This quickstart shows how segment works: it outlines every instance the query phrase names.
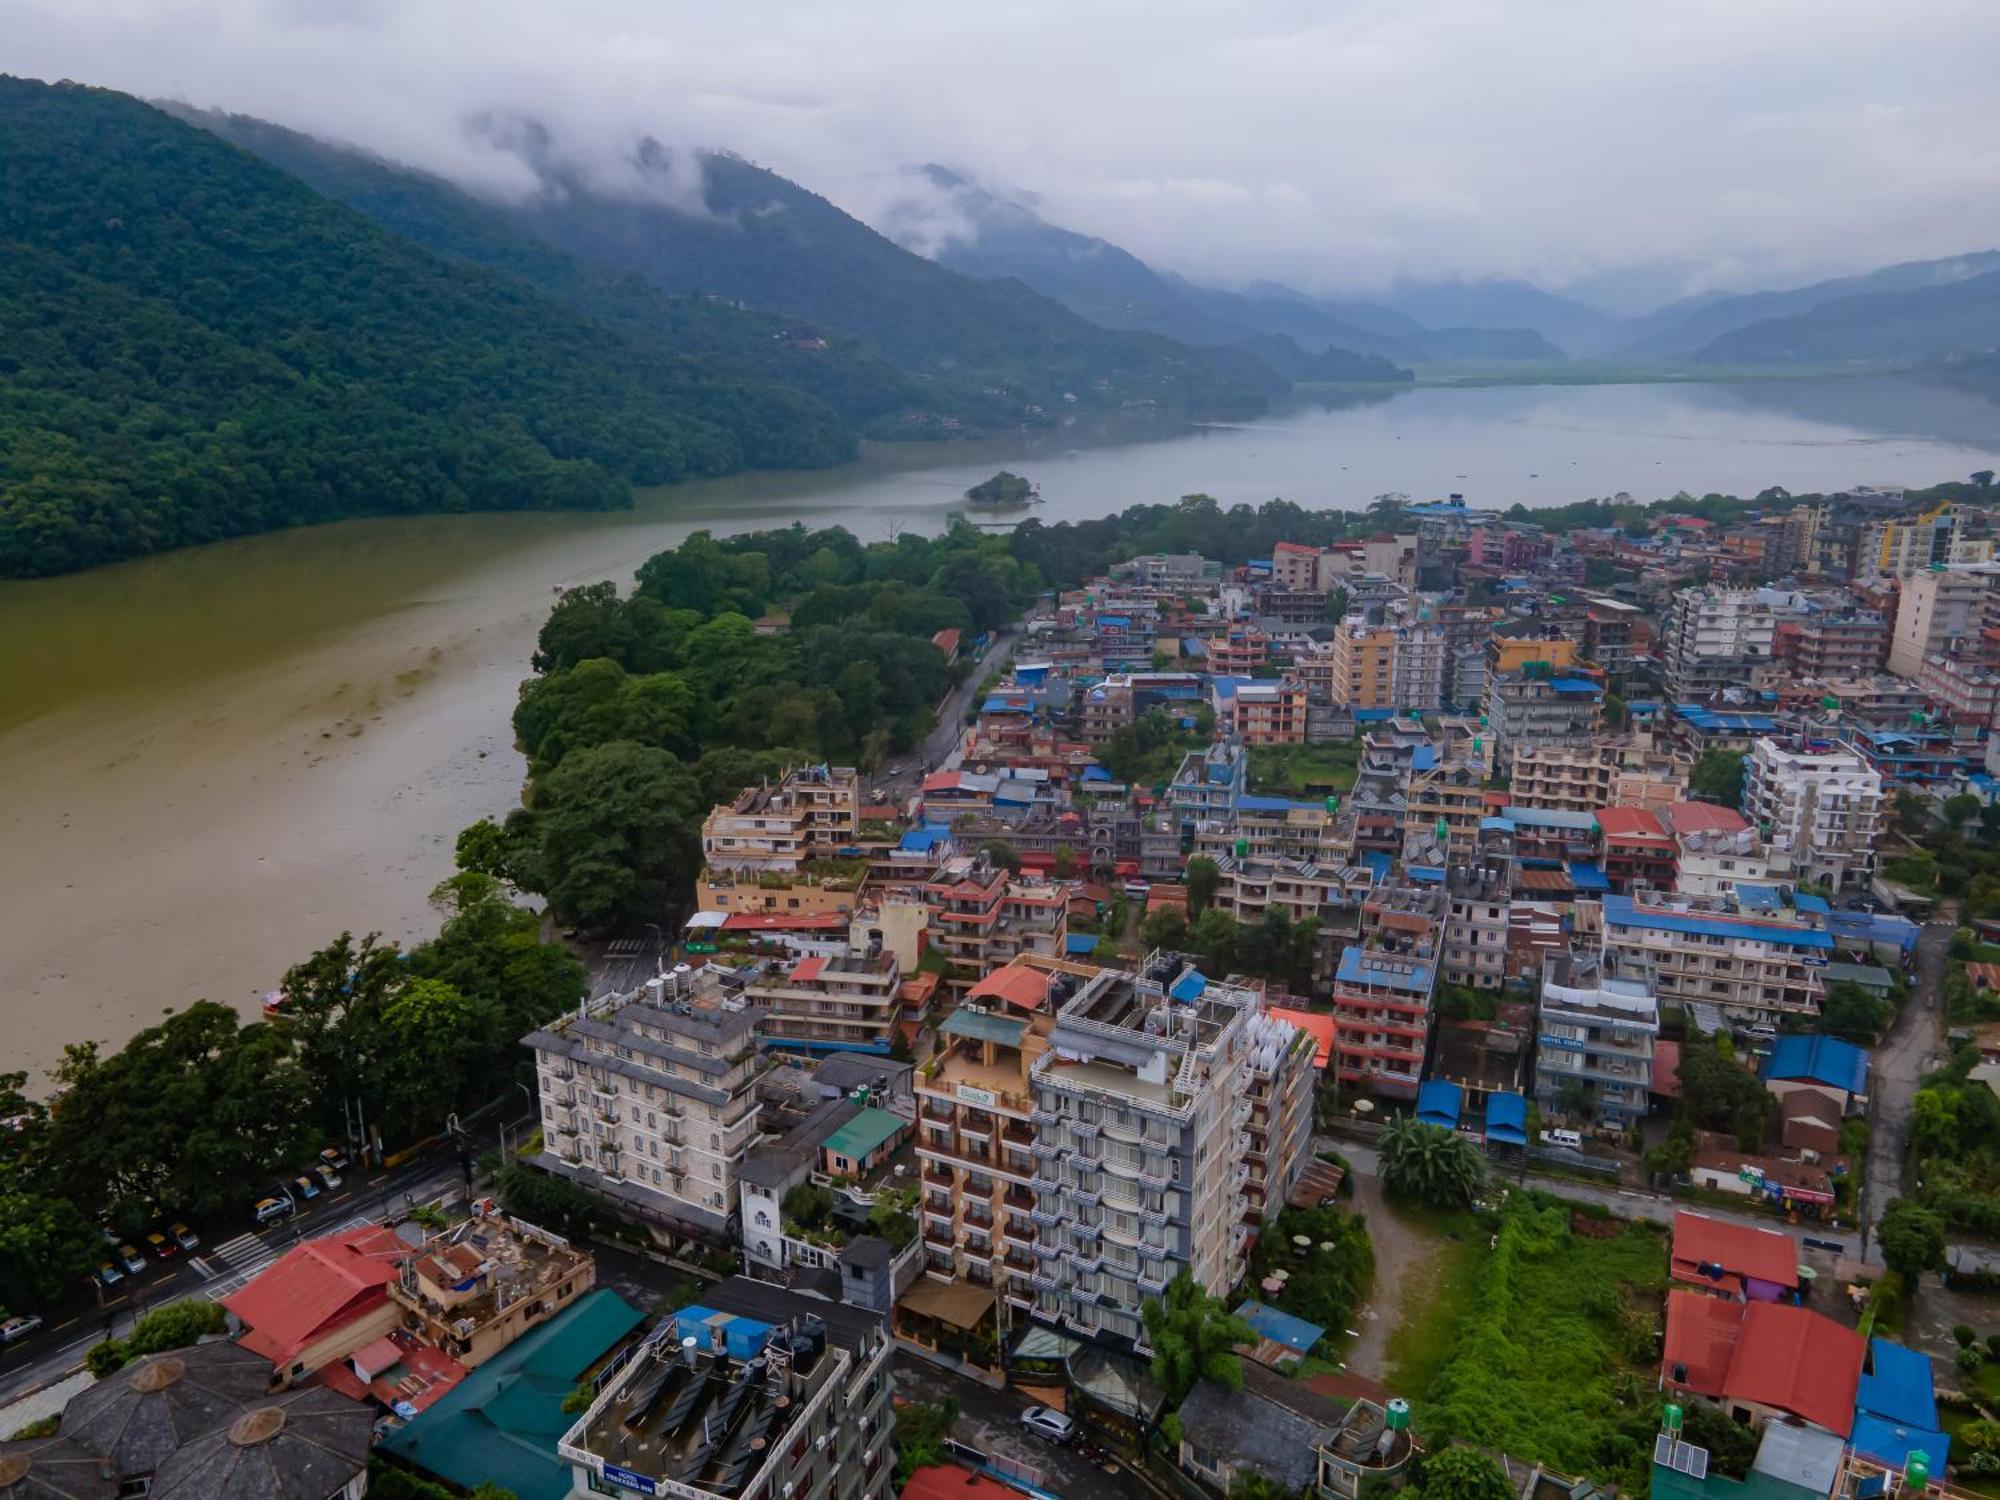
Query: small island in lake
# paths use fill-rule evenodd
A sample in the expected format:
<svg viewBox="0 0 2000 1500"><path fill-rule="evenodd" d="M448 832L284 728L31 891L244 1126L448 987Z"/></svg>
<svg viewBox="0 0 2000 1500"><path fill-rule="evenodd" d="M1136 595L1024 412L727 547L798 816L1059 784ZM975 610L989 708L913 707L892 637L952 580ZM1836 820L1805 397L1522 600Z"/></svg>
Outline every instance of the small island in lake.
<svg viewBox="0 0 2000 1500"><path fill-rule="evenodd" d="M964 497L972 503L997 506L1024 505L1040 503L1039 487L1025 478L1003 469L986 480L968 489Z"/></svg>

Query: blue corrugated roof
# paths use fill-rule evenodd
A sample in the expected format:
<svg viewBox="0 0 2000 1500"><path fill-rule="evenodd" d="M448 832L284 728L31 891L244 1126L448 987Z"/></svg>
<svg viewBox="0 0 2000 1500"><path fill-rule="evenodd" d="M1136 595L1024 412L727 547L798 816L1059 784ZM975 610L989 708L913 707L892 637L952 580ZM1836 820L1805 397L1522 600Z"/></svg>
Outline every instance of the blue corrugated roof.
<svg viewBox="0 0 2000 1500"><path fill-rule="evenodd" d="M1430 1080L1420 1084L1417 1099L1417 1119L1421 1122L1455 1129L1459 1121L1464 1093L1459 1086L1444 1080Z"/></svg>
<svg viewBox="0 0 2000 1500"><path fill-rule="evenodd" d="M1485 1112L1485 1133L1490 1138L1507 1144L1526 1145L1527 1102L1523 1094L1512 1092L1496 1092L1487 1098Z"/></svg>
<svg viewBox="0 0 2000 1500"><path fill-rule="evenodd" d="M1362 708L1353 710L1352 716L1358 722L1386 722L1396 717L1396 710L1392 708Z"/></svg>
<svg viewBox="0 0 2000 1500"><path fill-rule="evenodd" d="M1872 1338L1869 1343L1870 1371L1861 1376L1856 1399L1856 1412L1867 1412L1899 1425L1934 1428L1939 1424L1934 1393L1933 1369L1929 1357L1883 1338Z"/></svg>
<svg viewBox="0 0 2000 1500"><path fill-rule="evenodd" d="M1497 831L1511 833L1516 832L1516 824L1512 819L1502 816L1489 816L1482 818L1480 826L1482 831Z"/></svg>
<svg viewBox="0 0 2000 1500"><path fill-rule="evenodd" d="M1239 810L1251 811L1284 812L1294 810L1318 810L1324 805L1316 802L1300 801L1278 797L1243 794L1238 799Z"/></svg>
<svg viewBox="0 0 2000 1500"><path fill-rule="evenodd" d="M1579 892L1603 893L1610 891L1610 882L1598 865L1591 862L1576 861L1568 863L1566 870L1573 884Z"/></svg>
<svg viewBox="0 0 2000 1500"><path fill-rule="evenodd" d="M1367 983L1385 987L1427 994L1431 987L1431 969L1427 966L1399 961L1391 965L1383 955L1373 954L1355 945L1344 948L1337 974L1338 981L1355 984Z"/></svg>
<svg viewBox="0 0 2000 1500"><path fill-rule="evenodd" d="M1553 691L1568 693L1600 693L1604 690L1601 685L1588 679L1574 678L1559 678L1551 681L1550 685Z"/></svg>
<svg viewBox="0 0 2000 1500"><path fill-rule="evenodd" d="M1310 1350L1326 1332L1323 1327L1254 1300L1247 1300L1235 1309L1235 1315L1243 1319L1263 1338L1269 1339L1302 1354Z"/></svg>
<svg viewBox="0 0 2000 1500"><path fill-rule="evenodd" d="M1405 872L1410 881L1428 883L1443 883L1446 873L1443 867L1411 865L1406 867Z"/></svg>
<svg viewBox="0 0 2000 1500"><path fill-rule="evenodd" d="M1864 1090L1868 1059L1867 1051L1854 1044L1831 1036L1794 1034L1778 1037L1760 1075L1767 1081L1810 1081L1856 1094Z"/></svg>
<svg viewBox="0 0 2000 1500"><path fill-rule="evenodd" d="M1854 1451L1893 1468L1901 1468L1911 1451L1921 1451L1927 1456L1932 1474L1940 1472L1948 1459L1950 1441L1949 1434L1889 1422L1870 1413L1857 1413L1849 1441Z"/></svg>
<svg viewBox="0 0 2000 1500"><path fill-rule="evenodd" d="M1090 783L1109 782L1113 780L1112 775L1106 767L1093 763L1083 767L1081 779Z"/></svg>
<svg viewBox="0 0 2000 1500"><path fill-rule="evenodd" d="M1418 771L1427 771L1435 768L1437 761L1437 753L1434 746L1426 744L1414 747L1412 754L1412 769Z"/></svg>
<svg viewBox="0 0 2000 1500"><path fill-rule="evenodd" d="M908 829L900 838L898 848L914 852L927 852L935 848L937 844L950 838L950 830L926 827Z"/></svg>
<svg viewBox="0 0 2000 1500"><path fill-rule="evenodd" d="M1751 733L1769 733L1777 728L1776 720L1769 715L1719 712L1696 704L1676 703L1674 707L1675 714L1698 729L1708 731Z"/></svg>
<svg viewBox="0 0 2000 1500"><path fill-rule="evenodd" d="M1823 897L1812 893L1795 891L1793 901L1795 908L1801 911L1822 915L1828 914L1831 910L1829 902Z"/></svg>
<svg viewBox="0 0 2000 1500"><path fill-rule="evenodd" d="M1518 825L1556 827L1595 834L1597 830L1596 815L1590 812L1580 812L1558 809L1528 808L1510 805L1503 808L1503 815Z"/></svg>
<svg viewBox="0 0 2000 1500"><path fill-rule="evenodd" d="M1168 991L1170 997L1178 1001L1190 1003L1199 999L1205 991L1207 983L1206 977L1197 970L1189 969L1178 978Z"/></svg>
<svg viewBox="0 0 2000 1500"><path fill-rule="evenodd" d="M1027 705L1013 701L997 693L987 697L982 704L981 713L1020 713L1025 714L1031 711Z"/></svg>
<svg viewBox="0 0 2000 1500"><path fill-rule="evenodd" d="M1657 912L1638 912L1631 897L1609 895L1604 898L1604 916L1607 924L1637 926L1655 930L1724 937L1747 938L1786 946L1829 951L1834 945L1831 933L1820 929L1749 920L1724 920Z"/></svg>
<svg viewBox="0 0 2000 1500"><path fill-rule="evenodd" d="M1920 930L1918 925L1903 917L1879 914L1833 911L1827 917L1829 930L1843 939L1870 942L1895 942L1906 952L1914 947Z"/></svg>

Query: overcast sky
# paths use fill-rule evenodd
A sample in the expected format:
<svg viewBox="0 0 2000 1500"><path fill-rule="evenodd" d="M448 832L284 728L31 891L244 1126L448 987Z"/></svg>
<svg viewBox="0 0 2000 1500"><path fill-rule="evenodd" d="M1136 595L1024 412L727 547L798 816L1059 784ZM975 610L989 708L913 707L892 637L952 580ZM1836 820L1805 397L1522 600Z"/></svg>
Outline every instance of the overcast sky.
<svg viewBox="0 0 2000 1500"><path fill-rule="evenodd" d="M0 68L248 112L504 188L509 165L471 142L466 119L497 108L543 118L576 155L616 161L642 132L676 145L728 147L799 180L866 219L881 216L907 163L940 160L997 185L1034 191L1047 218L1116 240L1154 263L1205 279L1278 278L1319 290L1368 289L1396 276L1517 275L1603 297L1763 285L2000 245L2000 7L1991 0L1196 0L741 0L0 0Z"/></svg>

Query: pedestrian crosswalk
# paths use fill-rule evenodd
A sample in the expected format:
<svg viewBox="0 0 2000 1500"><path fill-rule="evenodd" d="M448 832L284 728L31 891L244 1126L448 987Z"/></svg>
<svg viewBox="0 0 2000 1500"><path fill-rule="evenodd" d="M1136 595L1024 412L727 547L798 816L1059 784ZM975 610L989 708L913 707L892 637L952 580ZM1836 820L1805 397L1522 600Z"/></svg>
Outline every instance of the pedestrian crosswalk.
<svg viewBox="0 0 2000 1500"><path fill-rule="evenodd" d="M239 1289L275 1259L280 1251L256 1233L246 1233L216 1246L205 1255L193 1259L189 1265L208 1283L202 1290L210 1300L218 1301Z"/></svg>

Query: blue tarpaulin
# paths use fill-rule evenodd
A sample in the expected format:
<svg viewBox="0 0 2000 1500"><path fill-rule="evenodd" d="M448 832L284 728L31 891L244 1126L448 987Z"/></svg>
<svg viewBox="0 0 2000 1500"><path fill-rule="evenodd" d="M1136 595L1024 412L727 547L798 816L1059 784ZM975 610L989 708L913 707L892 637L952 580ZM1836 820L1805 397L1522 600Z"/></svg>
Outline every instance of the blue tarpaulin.
<svg viewBox="0 0 2000 1500"><path fill-rule="evenodd" d="M1912 1450L1925 1452L1934 1473L1947 1462L1950 1440L1949 1435L1939 1431L1914 1428L1887 1421L1871 1413L1857 1413L1849 1441L1854 1451L1894 1469L1900 1469Z"/></svg>
<svg viewBox="0 0 2000 1500"><path fill-rule="evenodd" d="M1527 1102L1522 1094L1510 1092L1497 1092L1488 1097L1485 1113L1485 1132L1488 1138L1505 1144L1526 1145Z"/></svg>
<svg viewBox="0 0 2000 1500"><path fill-rule="evenodd" d="M1249 1324L1262 1338L1269 1339L1301 1354L1310 1350L1326 1332L1323 1327L1254 1300L1247 1300L1235 1310L1235 1314Z"/></svg>
<svg viewBox="0 0 2000 1500"><path fill-rule="evenodd" d="M1072 933L1066 935L1066 952L1071 955L1088 955L1094 952L1099 942L1098 936L1094 934Z"/></svg>
<svg viewBox="0 0 2000 1500"><path fill-rule="evenodd" d="M1578 861L1569 863L1566 868L1573 885L1579 893L1604 893L1610 891L1610 882L1600 867L1595 863Z"/></svg>
<svg viewBox="0 0 2000 1500"><path fill-rule="evenodd" d="M1168 993L1174 1000L1191 1003L1199 999L1206 990L1207 980L1198 970L1188 969L1170 988Z"/></svg>
<svg viewBox="0 0 2000 1500"><path fill-rule="evenodd" d="M1107 783L1113 780L1112 774L1104 766L1093 763L1084 767L1082 773L1082 781L1089 783Z"/></svg>
<svg viewBox="0 0 2000 1500"><path fill-rule="evenodd" d="M1443 1080L1432 1080L1419 1084L1417 1103L1417 1117L1420 1122L1455 1129L1460 1119L1463 1094L1460 1086Z"/></svg>
<svg viewBox="0 0 2000 1500"><path fill-rule="evenodd" d="M1834 1037L1795 1034L1777 1038L1761 1075L1767 1081L1807 1081L1857 1094L1865 1091L1868 1055L1861 1047Z"/></svg>

